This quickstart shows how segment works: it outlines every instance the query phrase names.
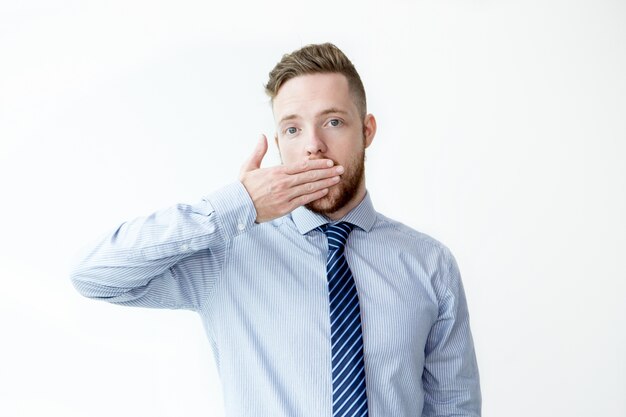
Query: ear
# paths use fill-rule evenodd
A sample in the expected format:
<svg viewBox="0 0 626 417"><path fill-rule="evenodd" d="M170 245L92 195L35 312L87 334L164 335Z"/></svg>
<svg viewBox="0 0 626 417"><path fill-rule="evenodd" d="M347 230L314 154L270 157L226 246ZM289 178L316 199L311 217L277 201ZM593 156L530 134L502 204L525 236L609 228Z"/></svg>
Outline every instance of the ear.
<svg viewBox="0 0 626 417"><path fill-rule="evenodd" d="M375 117L371 114L367 114L364 119L363 126L363 130L364 142L365 148L369 147L372 142L375 135L377 126L376 127L376 122Z"/></svg>

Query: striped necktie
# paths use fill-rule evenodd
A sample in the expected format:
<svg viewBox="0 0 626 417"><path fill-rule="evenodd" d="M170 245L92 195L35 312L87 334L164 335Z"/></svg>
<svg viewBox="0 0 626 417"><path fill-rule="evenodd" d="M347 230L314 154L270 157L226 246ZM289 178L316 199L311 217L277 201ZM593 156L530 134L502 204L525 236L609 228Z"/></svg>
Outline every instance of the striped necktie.
<svg viewBox="0 0 626 417"><path fill-rule="evenodd" d="M344 222L333 224L327 224L316 228L326 234L329 248L327 260L327 271L330 307L332 365L332 417L362 417L368 415L360 312L358 296L355 282L344 255L344 249L348 236L354 225Z"/></svg>

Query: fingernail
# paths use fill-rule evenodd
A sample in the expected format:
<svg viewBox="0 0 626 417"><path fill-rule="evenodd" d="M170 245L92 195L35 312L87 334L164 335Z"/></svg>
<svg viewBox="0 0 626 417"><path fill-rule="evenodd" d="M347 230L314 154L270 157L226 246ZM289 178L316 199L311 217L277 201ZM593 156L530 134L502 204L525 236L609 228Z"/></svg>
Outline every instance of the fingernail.
<svg viewBox="0 0 626 417"><path fill-rule="evenodd" d="M342 166L339 166L336 168L336 172L340 174L344 172L344 168Z"/></svg>
<svg viewBox="0 0 626 417"><path fill-rule="evenodd" d="M332 160L328 160L327 162L327 166L330 167L334 166L333 165L333 161Z"/></svg>

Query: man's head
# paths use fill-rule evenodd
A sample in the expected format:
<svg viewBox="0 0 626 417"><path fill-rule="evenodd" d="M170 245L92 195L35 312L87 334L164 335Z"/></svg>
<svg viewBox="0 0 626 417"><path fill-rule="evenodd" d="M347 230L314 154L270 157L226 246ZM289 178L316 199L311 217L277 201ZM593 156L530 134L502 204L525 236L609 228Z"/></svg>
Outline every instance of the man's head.
<svg viewBox="0 0 626 417"><path fill-rule="evenodd" d="M284 56L271 72L265 91L270 96L276 125L275 139L283 164L309 159L329 158L346 168L341 181L330 188L327 196L306 205L312 211L331 216L346 207L350 208L360 201L365 193L364 172L364 149L370 145L376 130L374 115L366 114L366 101L364 88L356 69L342 51L330 43L318 45L309 45Z"/></svg>
<svg viewBox="0 0 626 417"><path fill-rule="evenodd" d="M351 95L358 110L361 121L366 117L366 94L360 77L352 63L342 51L331 43L307 45L289 54L285 54L269 74L269 80L265 87L266 94L270 97L273 102L283 84L290 79L302 75L322 73L340 73L346 77Z"/></svg>

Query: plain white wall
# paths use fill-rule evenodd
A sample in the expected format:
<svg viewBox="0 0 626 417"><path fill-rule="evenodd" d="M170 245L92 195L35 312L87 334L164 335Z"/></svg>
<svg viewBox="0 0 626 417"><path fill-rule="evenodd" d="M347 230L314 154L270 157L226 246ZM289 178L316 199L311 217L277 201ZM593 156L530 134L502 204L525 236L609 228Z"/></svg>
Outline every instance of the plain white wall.
<svg viewBox="0 0 626 417"><path fill-rule="evenodd" d="M618 0L313 2L105 1L10 1L0 4L0 167L1 189L0 416L223 416L222 395L210 348L197 315L191 312L120 307L80 297L67 277L70 260L80 247L124 221L181 202L192 203L235 178L261 132L273 136L273 118L262 87L272 66L286 53L309 43L331 41L344 50L360 71L368 94L369 110L377 116L378 132L367 156L367 179L376 209L440 240L456 255L464 281L481 375L484 416L626 417L626 263L626 75L626 3ZM274 146L263 165L279 163Z"/></svg>

